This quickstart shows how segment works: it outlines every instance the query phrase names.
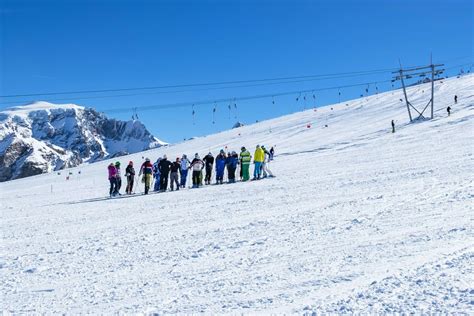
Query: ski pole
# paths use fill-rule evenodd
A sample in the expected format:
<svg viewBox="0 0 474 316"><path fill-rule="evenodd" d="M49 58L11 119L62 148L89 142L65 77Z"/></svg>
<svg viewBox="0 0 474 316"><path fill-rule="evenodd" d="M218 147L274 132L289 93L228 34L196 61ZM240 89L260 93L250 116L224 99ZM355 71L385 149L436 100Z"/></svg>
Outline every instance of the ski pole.
<svg viewBox="0 0 474 316"><path fill-rule="evenodd" d="M135 195L136 191L137 186L138 188L140 193L142 193L142 192L139 185L140 179L140 178L135 175L134 176L134 181L135 183L135 178L137 179L136 184L134 188L134 192L133 192Z"/></svg>
<svg viewBox="0 0 474 316"><path fill-rule="evenodd" d="M144 193L143 192L139 184L140 184L141 180L140 182L140 178L136 179L138 180L138 184L137 184L139 191L140 194Z"/></svg>
<svg viewBox="0 0 474 316"><path fill-rule="evenodd" d="M142 191L140 187L140 181L141 183L140 178L140 176L138 176L137 179L137 183L136 187L138 187L140 193L142 193Z"/></svg>

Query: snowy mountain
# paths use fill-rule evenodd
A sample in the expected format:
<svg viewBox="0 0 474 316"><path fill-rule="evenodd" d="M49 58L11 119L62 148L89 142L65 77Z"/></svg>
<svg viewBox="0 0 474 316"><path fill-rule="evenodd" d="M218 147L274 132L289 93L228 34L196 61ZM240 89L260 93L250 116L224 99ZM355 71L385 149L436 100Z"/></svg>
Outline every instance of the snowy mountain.
<svg viewBox="0 0 474 316"><path fill-rule="evenodd" d="M235 123L232 128L238 128L244 126L244 124L243 123L238 121L238 122Z"/></svg>
<svg viewBox="0 0 474 316"><path fill-rule="evenodd" d="M158 147L165 144L153 136L140 121L130 121L126 122L108 118L103 114L91 109L72 104L53 104L45 102L37 102L29 105L17 107L0 112L0 181L15 179L76 166L85 162L93 162L104 159L124 155Z"/></svg>
<svg viewBox="0 0 474 316"><path fill-rule="evenodd" d="M296 113L169 146L118 158L123 162L134 161L137 170L145 156L153 160L165 154L172 158L186 154L239 150L242 145L253 151L257 144L275 147L275 160L269 164L276 178L146 195L142 195L144 185L136 178L135 195L108 199L107 160L73 169L71 178L51 173L0 183L0 201L2 212L2 254L0 258L0 281L3 311L13 314L296 314L302 315L323 314L472 314L474 239L473 202L474 182L474 75L435 82L435 119L409 123L402 91L397 90ZM428 103L430 83L408 88L408 94L414 106L423 107ZM395 120L396 132L391 132L391 120ZM447 105L453 108L449 117L446 111ZM454 105L453 96L458 95L458 103Z"/></svg>

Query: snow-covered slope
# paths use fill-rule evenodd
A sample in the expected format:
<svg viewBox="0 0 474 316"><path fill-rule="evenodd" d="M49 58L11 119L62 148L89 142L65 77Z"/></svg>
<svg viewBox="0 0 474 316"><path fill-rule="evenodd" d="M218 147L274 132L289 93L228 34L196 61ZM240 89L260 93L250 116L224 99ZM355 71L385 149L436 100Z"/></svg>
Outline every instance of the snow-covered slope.
<svg viewBox="0 0 474 316"><path fill-rule="evenodd" d="M93 110L72 104L53 104L45 102L37 102L29 105L17 107L0 112L0 181L20 178L75 166L85 162L92 162L107 158L133 153L160 146L164 144L148 132L144 125L138 121L131 121L127 122L109 119L104 115Z"/></svg>
<svg viewBox="0 0 474 316"><path fill-rule="evenodd" d="M73 169L69 181L64 175L46 174L0 184L0 200L2 212L2 252L0 266L3 310L19 313L113 313L117 312L192 313L263 313L360 312L473 313L473 289L474 230L472 217L474 118L474 76L436 82L436 107L434 120L409 124L401 91L395 91L274 119L146 152L152 160L166 153L170 157L226 149L237 150L243 145L253 149L256 144L275 146L276 156L270 167L277 177L272 179L143 196L141 182L134 197L106 200L108 187L106 161ZM414 104L424 106L428 100L427 84L409 89ZM140 153L121 158L125 162L132 159L138 166L145 154ZM396 119L397 131L392 135L390 123ZM445 108L452 106L452 114L448 118ZM460 98L457 105L452 102L455 93Z"/></svg>

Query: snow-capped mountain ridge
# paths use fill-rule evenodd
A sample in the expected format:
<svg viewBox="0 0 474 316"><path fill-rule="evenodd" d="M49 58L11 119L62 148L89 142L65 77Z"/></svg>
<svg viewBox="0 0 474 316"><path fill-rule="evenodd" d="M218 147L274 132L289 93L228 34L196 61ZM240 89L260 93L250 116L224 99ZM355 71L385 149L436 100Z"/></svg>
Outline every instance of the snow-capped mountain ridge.
<svg viewBox="0 0 474 316"><path fill-rule="evenodd" d="M121 121L107 118L105 115L94 110L73 104L54 104L46 102L37 102L28 105L16 107L0 112L0 162L2 162L0 169L0 181L14 179L75 166L84 163L93 162L107 158L133 153L161 146L166 144L153 136L140 121Z"/></svg>

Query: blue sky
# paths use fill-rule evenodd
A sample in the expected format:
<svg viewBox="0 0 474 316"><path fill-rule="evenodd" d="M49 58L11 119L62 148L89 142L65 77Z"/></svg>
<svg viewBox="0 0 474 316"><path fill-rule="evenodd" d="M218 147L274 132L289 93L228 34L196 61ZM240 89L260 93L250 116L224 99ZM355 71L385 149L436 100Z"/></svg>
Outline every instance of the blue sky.
<svg viewBox="0 0 474 316"><path fill-rule="evenodd" d="M397 67L399 58L406 65L428 64L431 52L436 62L445 62L448 68L473 61L473 3L467 0L437 1L392 0L363 1L82 1L1 0L1 76L0 95L144 87L312 75L392 68ZM12 107L14 102L37 100L52 100L56 103L74 103L95 108L117 118L130 119L133 107L139 107L138 116L156 136L168 142L176 142L188 137L204 135L230 128L237 120L249 123L301 110L305 105L301 97L297 103L298 93L275 98L275 105L270 98L237 101L237 111L228 112L229 102L218 102L213 125L213 103L196 106L194 125L191 106L148 111L140 110L142 106L168 104L316 89L327 87L375 82L380 92L391 88L389 72L372 75L291 83L215 89L189 88L118 92L8 98L0 98L0 108ZM315 92L317 106L337 102L339 97L337 90ZM365 91L365 86L341 89L341 100L356 98ZM306 107L313 107L312 93L308 93ZM448 71L453 75L461 67L454 67ZM122 112L113 111L117 108L126 109ZM374 84L368 87L373 93Z"/></svg>

